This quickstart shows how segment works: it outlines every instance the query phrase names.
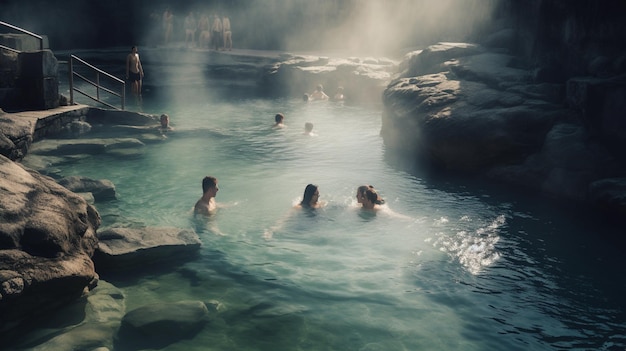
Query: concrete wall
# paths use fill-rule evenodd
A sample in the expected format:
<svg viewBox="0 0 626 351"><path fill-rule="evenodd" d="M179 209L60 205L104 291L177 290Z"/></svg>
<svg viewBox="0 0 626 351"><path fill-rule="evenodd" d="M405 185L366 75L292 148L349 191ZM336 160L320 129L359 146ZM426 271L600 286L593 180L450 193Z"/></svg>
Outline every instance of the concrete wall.
<svg viewBox="0 0 626 351"><path fill-rule="evenodd" d="M0 108L8 111L15 110L32 110L51 109L59 106L59 97L58 88L59 84L58 71L58 61L50 50L40 50L36 49L17 53L6 50L1 50L0 57ZM11 34L2 34L0 38L0 43L12 44L7 46L17 49L32 49L39 46L38 41L31 37Z"/></svg>

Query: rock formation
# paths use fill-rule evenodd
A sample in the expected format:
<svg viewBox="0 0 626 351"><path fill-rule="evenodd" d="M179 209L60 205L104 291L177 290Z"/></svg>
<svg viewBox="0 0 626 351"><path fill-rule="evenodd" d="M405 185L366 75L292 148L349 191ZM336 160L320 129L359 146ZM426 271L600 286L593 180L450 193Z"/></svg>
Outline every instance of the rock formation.
<svg viewBox="0 0 626 351"><path fill-rule="evenodd" d="M22 322L42 313L56 308L78 297L89 287L93 287L97 277L91 257L97 246L96 230L100 224L100 216L92 206L88 204L80 197L56 183L50 178L24 168L0 155L0 332L4 332Z"/></svg>
<svg viewBox="0 0 626 351"><path fill-rule="evenodd" d="M119 270L132 269L156 262L175 259L179 257L187 258L194 257L200 247L201 243L197 234L190 230L183 230L176 228L141 227L143 228L109 228L98 233L99 244L93 258L99 273L108 270Z"/></svg>
<svg viewBox="0 0 626 351"><path fill-rule="evenodd" d="M579 112L565 103L568 99L579 101L579 105L592 106L581 101L593 100L594 94L578 93L589 99L577 99L570 94L584 89L570 89L566 99L565 84L540 82L532 71L514 56L478 45L462 43L439 43L423 50L408 54L400 66L402 70L386 89L383 100L385 106L381 133L388 148L428 162L446 170L482 174L496 180L549 193L561 198L596 204L597 200L591 201L591 184L606 178L620 178L626 175L620 148L626 144L622 132L610 127L623 122L616 120L615 108L606 108L595 114L596 118L606 111L604 121L586 122ZM608 200L604 194L602 207L616 213L626 213L626 201L619 197Z"/></svg>

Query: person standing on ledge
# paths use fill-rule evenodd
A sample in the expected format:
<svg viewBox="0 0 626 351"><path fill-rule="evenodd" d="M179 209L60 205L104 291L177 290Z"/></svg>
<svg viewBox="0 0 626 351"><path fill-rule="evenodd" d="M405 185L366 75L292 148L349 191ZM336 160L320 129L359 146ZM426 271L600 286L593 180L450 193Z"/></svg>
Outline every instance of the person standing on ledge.
<svg viewBox="0 0 626 351"><path fill-rule="evenodd" d="M218 181L215 177L205 176L202 182L203 195L196 203L194 207L194 213L203 215L208 216L214 213L217 207L215 200L215 197L219 189L217 183L218 185Z"/></svg>
<svg viewBox="0 0 626 351"><path fill-rule="evenodd" d="M165 11L163 15L163 19L164 39L163 44L167 46L169 44L173 30L173 14L168 6Z"/></svg>
<svg viewBox="0 0 626 351"><path fill-rule="evenodd" d="M185 33L185 47L187 48L191 47L191 48L195 47L195 35L197 27L197 25L195 17L193 11L190 11L184 21ZM191 45L189 46L188 42L189 43L190 41Z"/></svg>
<svg viewBox="0 0 626 351"><path fill-rule="evenodd" d="M209 19L206 13L202 13L198 25L198 29L200 33L199 36L199 44L198 46L202 49L209 49L210 47L210 42Z"/></svg>
<svg viewBox="0 0 626 351"><path fill-rule="evenodd" d="M230 21L229 17L225 15L223 15L222 23L223 29L223 50L226 50L231 51L232 49L232 35Z"/></svg>
<svg viewBox="0 0 626 351"><path fill-rule="evenodd" d="M218 15L214 14L213 22L212 27L211 40L212 38L214 48L217 52L221 46L221 42L223 39L223 28L222 23Z"/></svg>
<svg viewBox="0 0 626 351"><path fill-rule="evenodd" d="M141 90L142 80L144 76L144 72L142 66L136 46L131 47L131 53L127 55L126 64L126 79L130 81L131 85L131 90L135 96L141 96Z"/></svg>

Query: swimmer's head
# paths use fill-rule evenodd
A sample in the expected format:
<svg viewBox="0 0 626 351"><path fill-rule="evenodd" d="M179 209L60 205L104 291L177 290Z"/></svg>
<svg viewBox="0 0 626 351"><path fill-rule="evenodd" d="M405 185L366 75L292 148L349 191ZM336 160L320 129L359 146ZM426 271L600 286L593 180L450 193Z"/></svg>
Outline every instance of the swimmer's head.
<svg viewBox="0 0 626 351"><path fill-rule="evenodd" d="M373 204L380 205L384 204L385 200L381 198L374 188L370 186L365 192L365 199Z"/></svg>
<svg viewBox="0 0 626 351"><path fill-rule="evenodd" d="M160 123L162 128L166 128L169 127L169 116L166 114L162 114L160 117Z"/></svg>
<svg viewBox="0 0 626 351"><path fill-rule="evenodd" d="M306 122L305 125L305 132L310 133L313 129L314 125L312 123L308 122Z"/></svg>
<svg viewBox="0 0 626 351"><path fill-rule="evenodd" d="M284 119L284 115L281 113L277 113L275 116L275 121L278 125L279 124L283 123Z"/></svg>
<svg viewBox="0 0 626 351"><path fill-rule="evenodd" d="M315 206L317 202L319 197L319 190L317 185L312 184L308 184L305 188L303 198L300 204L303 207L310 207Z"/></svg>
<svg viewBox="0 0 626 351"><path fill-rule="evenodd" d="M205 193L210 190L214 188L217 193L217 185L218 181L215 177L207 176L205 178L204 176L202 183L203 193Z"/></svg>
<svg viewBox="0 0 626 351"><path fill-rule="evenodd" d="M322 92L321 91L323 90L323 86L320 84L316 86L316 91Z"/></svg>
<svg viewBox="0 0 626 351"><path fill-rule="evenodd" d="M365 196L366 191L370 188L373 188L373 186L369 185L362 185L357 188L356 198L358 203L362 203Z"/></svg>
<svg viewBox="0 0 626 351"><path fill-rule="evenodd" d="M310 98L308 94L306 93L305 93L302 98L304 102L308 102Z"/></svg>

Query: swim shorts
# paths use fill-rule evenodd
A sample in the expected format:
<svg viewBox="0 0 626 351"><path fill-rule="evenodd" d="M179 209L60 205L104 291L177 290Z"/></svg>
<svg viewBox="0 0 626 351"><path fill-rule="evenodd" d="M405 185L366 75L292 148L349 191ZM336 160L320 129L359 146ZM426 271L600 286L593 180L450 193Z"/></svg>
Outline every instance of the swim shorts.
<svg viewBox="0 0 626 351"><path fill-rule="evenodd" d="M140 81L141 79L140 73L129 72L129 79L131 82L136 81Z"/></svg>

